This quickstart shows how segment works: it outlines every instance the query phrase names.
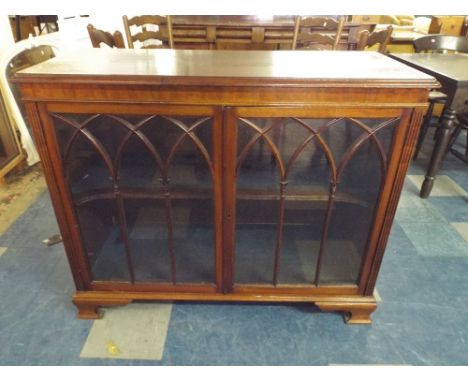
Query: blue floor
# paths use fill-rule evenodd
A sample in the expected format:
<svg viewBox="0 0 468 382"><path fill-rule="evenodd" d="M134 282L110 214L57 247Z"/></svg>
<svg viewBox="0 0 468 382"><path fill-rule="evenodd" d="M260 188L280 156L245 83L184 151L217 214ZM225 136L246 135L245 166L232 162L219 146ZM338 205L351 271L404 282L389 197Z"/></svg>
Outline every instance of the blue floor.
<svg viewBox="0 0 468 382"><path fill-rule="evenodd" d="M174 303L162 361L153 361L80 358L80 352L93 322L75 319L76 311L70 300L73 284L62 244L46 247L40 242L58 231L47 192L42 196L0 238L0 247L9 247L0 259L0 365L316 365L345 364L412 365L468 365L468 329L466 318L468 314L468 244L450 223L455 222L468 222L468 201L466 196L433 196L425 200L419 199L417 187L407 179L377 284L377 288L382 300L373 316L373 324L368 326L347 326L339 314L320 312L310 304L233 304L211 303ZM468 166L450 154L445 161L439 175L446 175L468 192ZM426 146L420 159L412 164L409 174L423 175L429 152Z"/></svg>

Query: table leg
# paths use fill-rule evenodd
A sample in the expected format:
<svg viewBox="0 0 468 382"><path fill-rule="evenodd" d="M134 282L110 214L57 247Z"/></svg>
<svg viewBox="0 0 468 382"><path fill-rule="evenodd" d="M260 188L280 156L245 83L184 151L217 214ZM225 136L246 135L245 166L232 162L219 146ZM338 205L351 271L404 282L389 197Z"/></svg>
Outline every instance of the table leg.
<svg viewBox="0 0 468 382"><path fill-rule="evenodd" d="M454 129L456 125L456 111L446 106L442 120L440 131L436 140L424 181L421 188L420 193L420 198L427 198L431 192L436 175L444 158Z"/></svg>

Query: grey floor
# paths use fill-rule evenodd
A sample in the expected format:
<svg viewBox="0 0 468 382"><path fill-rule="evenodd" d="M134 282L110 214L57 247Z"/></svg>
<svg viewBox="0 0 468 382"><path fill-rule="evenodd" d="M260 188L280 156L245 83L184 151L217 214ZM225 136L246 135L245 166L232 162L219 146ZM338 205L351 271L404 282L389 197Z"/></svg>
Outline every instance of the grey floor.
<svg viewBox="0 0 468 382"><path fill-rule="evenodd" d="M429 138L421 158L412 164L407 178L377 284L380 300L371 326L349 326L344 324L340 314L320 312L310 304L233 304L211 303L133 304L125 308L109 309L106 313L107 320L99 324L75 318L76 311L70 300L73 286L63 246L46 247L40 241L58 231L47 192L43 193L10 227L0 238L0 365L337 365L349 364L396 365L468 365L468 332L466 321L468 310L468 166L450 155L446 158L431 197L425 200L418 198L418 185L422 180L431 142Z"/></svg>

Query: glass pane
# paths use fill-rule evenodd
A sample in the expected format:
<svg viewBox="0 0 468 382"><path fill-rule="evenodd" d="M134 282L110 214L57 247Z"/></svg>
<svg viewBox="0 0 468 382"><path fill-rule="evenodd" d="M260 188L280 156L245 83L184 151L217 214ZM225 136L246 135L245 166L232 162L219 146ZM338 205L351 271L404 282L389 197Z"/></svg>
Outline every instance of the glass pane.
<svg viewBox="0 0 468 382"><path fill-rule="evenodd" d="M91 201L76 207L80 230L87 253L93 277L95 280L130 281L127 263L118 216L116 208L116 204L114 200L101 200L97 201Z"/></svg>
<svg viewBox="0 0 468 382"><path fill-rule="evenodd" d="M160 281L161 282L171 282L170 256L168 245L168 232L165 214L164 201L161 199L157 200L153 199L130 199L125 199L125 209L128 228L129 243L135 275L135 281L140 282Z"/></svg>
<svg viewBox="0 0 468 382"><path fill-rule="evenodd" d="M236 257L235 283L274 283L292 284L313 282L315 273L317 251L311 249L306 243L313 239L320 240L322 223L327 199L324 195L328 192L331 172L326 156L319 142L313 139L313 132L295 119L272 118L268 119L251 119L239 122L238 170L237 174ZM323 121L317 121L318 126L323 125Z"/></svg>
<svg viewBox="0 0 468 382"><path fill-rule="evenodd" d="M384 120L265 118L238 119L238 125L235 274L235 283L311 284L316 283L356 283L358 277L368 235L371 227L375 205L386 168L386 162L396 122ZM327 210L333 191L334 195L329 214ZM379 140L378 146L373 139L373 135Z"/></svg>
<svg viewBox="0 0 468 382"><path fill-rule="evenodd" d="M186 200L180 199L174 201L172 206L173 220L174 250L176 254L176 263L177 279L179 282L192 283L215 283L214 240L213 211L213 201L210 195L205 195L208 197L197 199L195 198Z"/></svg>
<svg viewBox="0 0 468 382"><path fill-rule="evenodd" d="M278 204L276 201L254 200L245 199L243 194L239 199L239 194L240 190L238 188L238 194L236 216L236 236L235 245L236 252L234 278L236 283L267 283L272 282L272 275L274 264L274 259L276 231L277 211ZM248 198L249 194L244 196Z"/></svg>
<svg viewBox="0 0 468 382"><path fill-rule="evenodd" d="M100 189L112 189L112 181L111 168L106 164L105 157L99 151L98 141L94 140L92 135L85 135L89 132L80 128L81 124L86 121L85 116L65 118L61 116L61 118L53 118L57 138L62 157L63 165L66 177L73 194L91 192Z"/></svg>
<svg viewBox="0 0 468 382"><path fill-rule="evenodd" d="M273 152L267 141L261 138L255 129L268 128L272 127L271 121L265 119L249 120L254 126L241 121L238 128L237 195L236 210L236 254L234 276L236 283L257 283L272 282L272 275L274 264L274 255L276 244L276 223L278 219L278 197L280 177Z"/></svg>
<svg viewBox="0 0 468 382"><path fill-rule="evenodd" d="M339 183L337 187L337 193L340 197L334 205L327 241L324 251L320 282L325 283L357 283L362 262L365 254L368 237L370 233L381 184L384 178L383 169L385 159L388 155L396 122L388 123L383 120L360 120L371 130L380 129L374 134L381 146L382 152L380 152L377 144L361 129L361 138L367 137L358 148L354 145L358 141L349 139L346 143L348 150L355 150L346 165L339 174ZM355 124L349 124L348 128L358 130Z"/></svg>
<svg viewBox="0 0 468 382"><path fill-rule="evenodd" d="M161 185L161 177L162 179L161 169L157 159L151 150L144 142L144 141L135 134L132 134L123 148L120 156L119 173L119 185L123 188L135 188L139 187L144 188L159 188Z"/></svg>
<svg viewBox="0 0 468 382"><path fill-rule="evenodd" d="M214 282L214 246L211 143L212 137L212 122L210 118L149 115L52 115L65 171L79 219L84 243L89 256L94 278L101 280L124 280L136 282Z"/></svg>

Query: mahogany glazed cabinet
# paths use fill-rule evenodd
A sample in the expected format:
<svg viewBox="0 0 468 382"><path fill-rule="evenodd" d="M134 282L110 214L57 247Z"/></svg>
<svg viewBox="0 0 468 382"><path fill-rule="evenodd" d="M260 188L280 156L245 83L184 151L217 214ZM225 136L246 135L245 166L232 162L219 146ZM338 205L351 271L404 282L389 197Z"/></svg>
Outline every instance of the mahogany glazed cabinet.
<svg viewBox="0 0 468 382"><path fill-rule="evenodd" d="M110 50L96 49L54 58L15 75L31 122L76 287L73 297L80 318L99 318L99 307L120 305L143 300L254 301L314 302L323 311L343 311L348 323L368 323L377 303L372 295L429 90L437 86L435 79L375 52L252 51Z"/></svg>

